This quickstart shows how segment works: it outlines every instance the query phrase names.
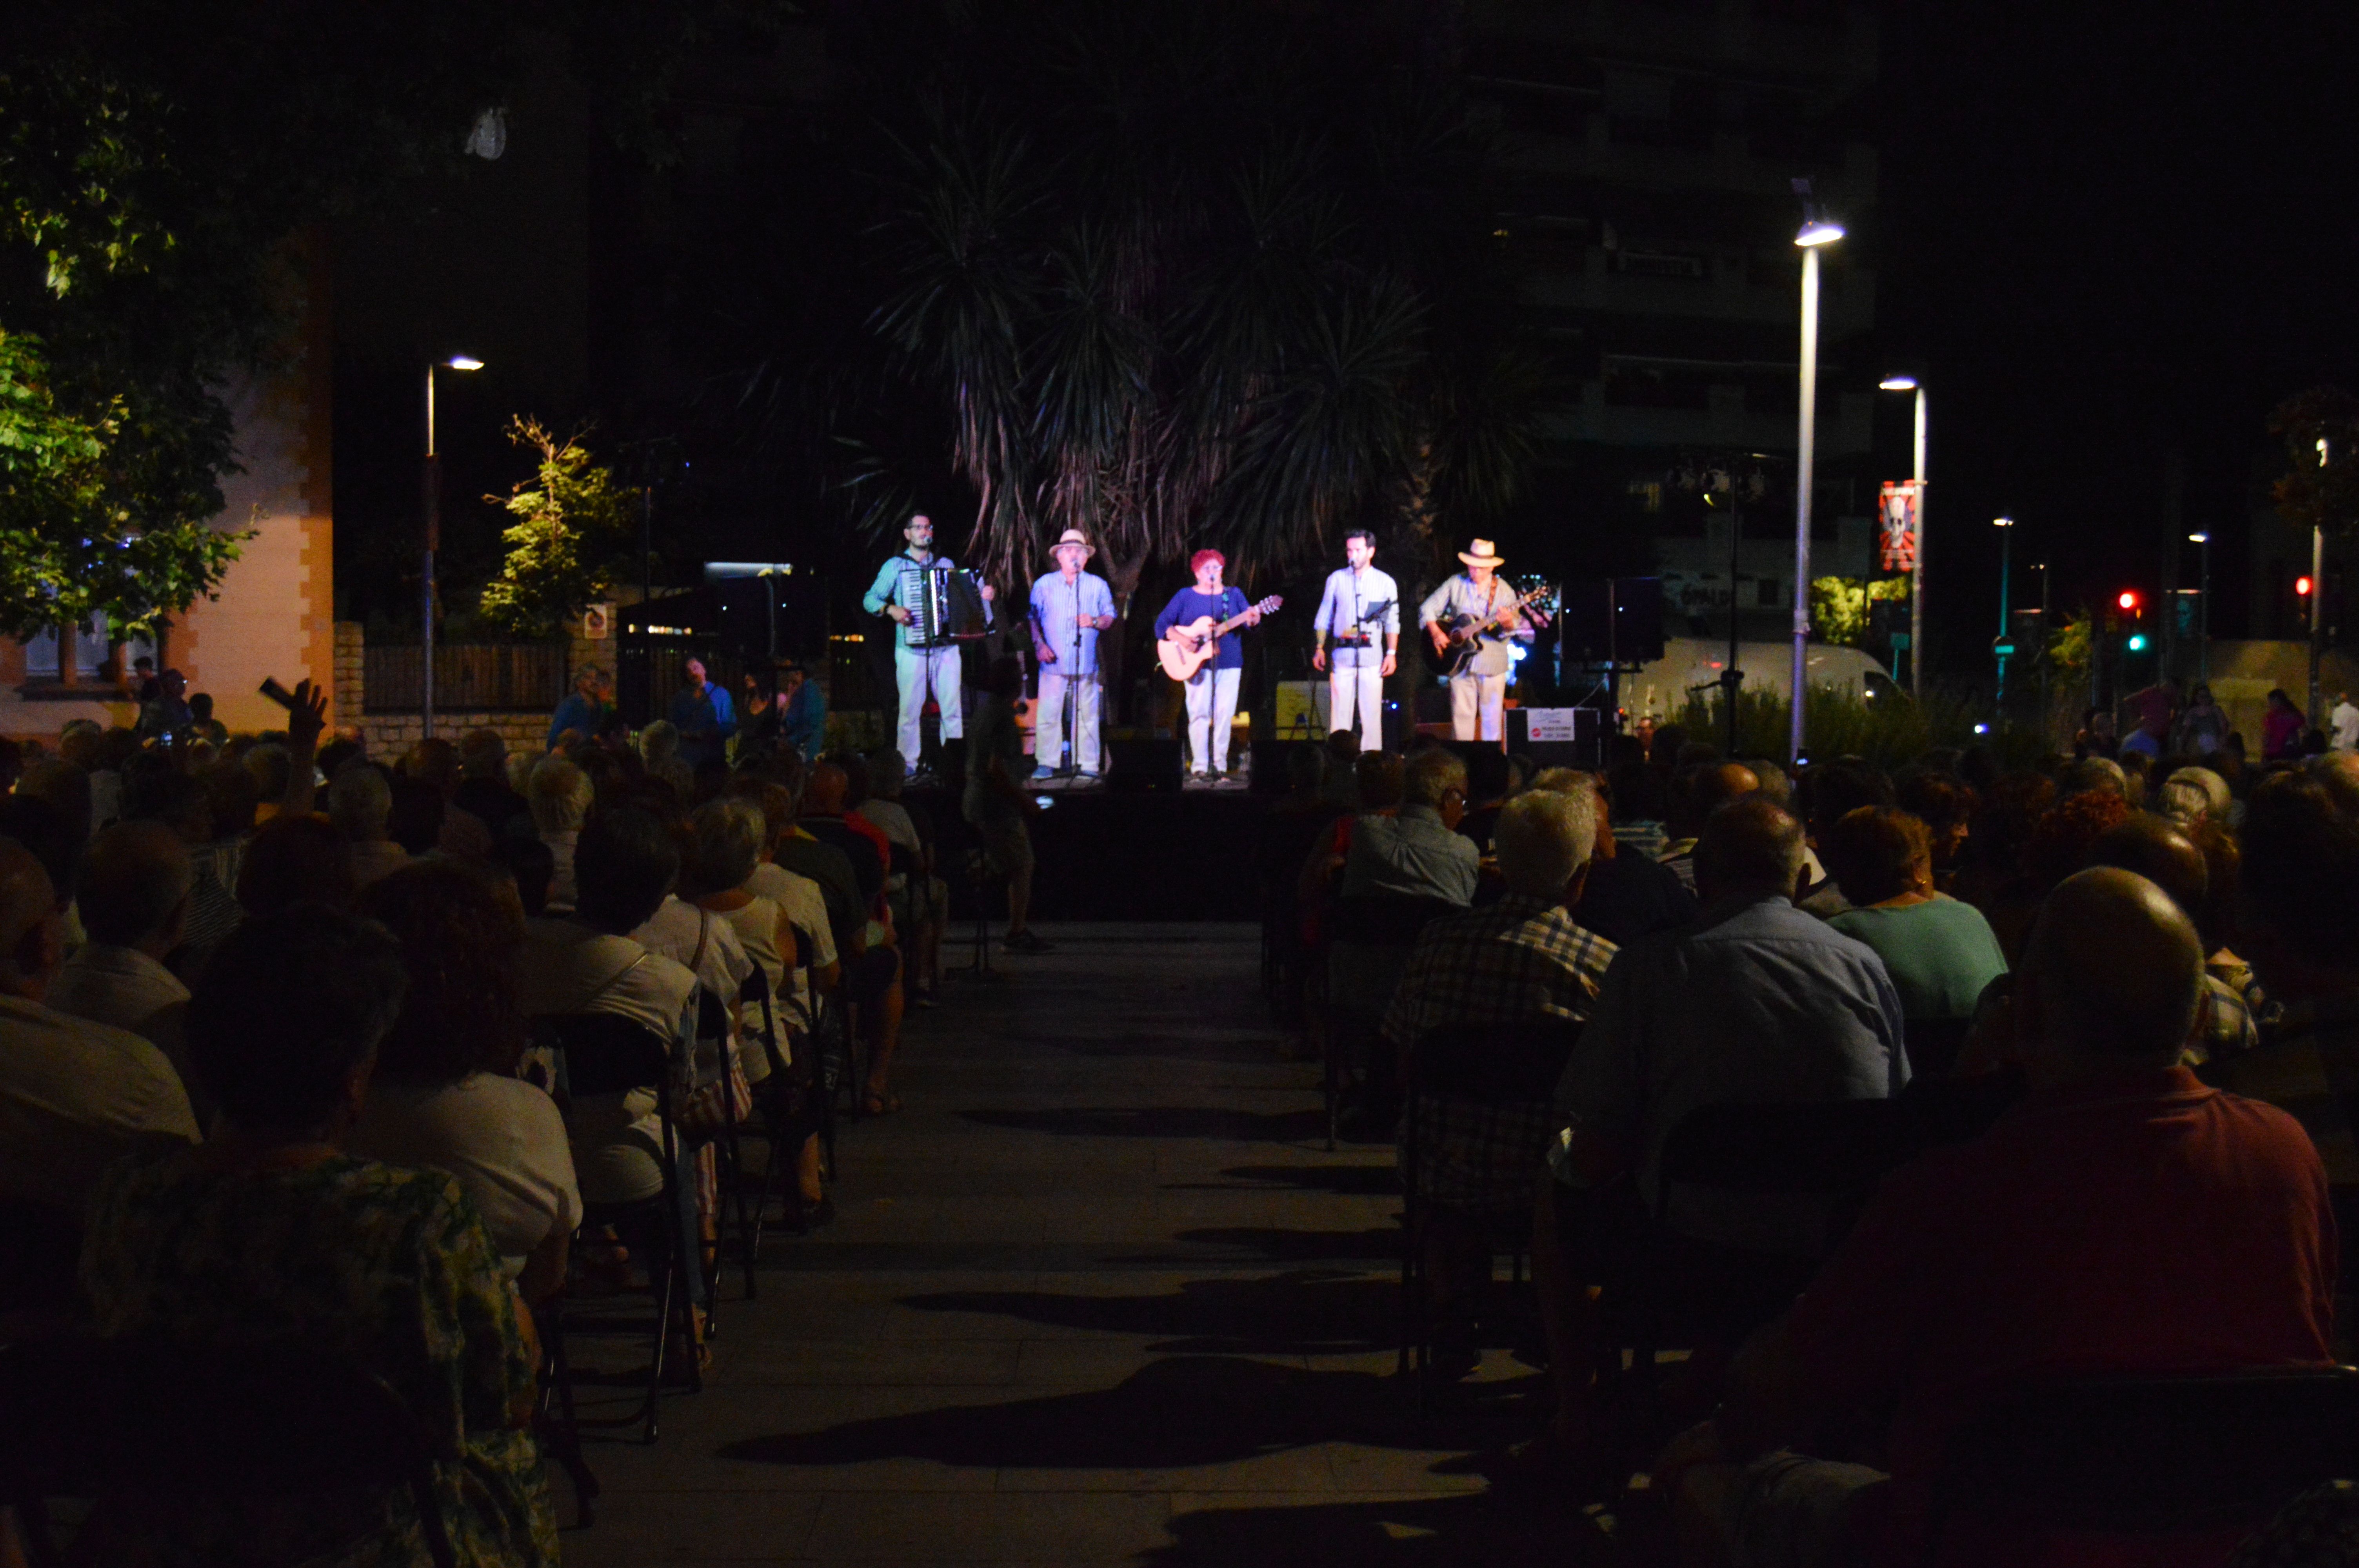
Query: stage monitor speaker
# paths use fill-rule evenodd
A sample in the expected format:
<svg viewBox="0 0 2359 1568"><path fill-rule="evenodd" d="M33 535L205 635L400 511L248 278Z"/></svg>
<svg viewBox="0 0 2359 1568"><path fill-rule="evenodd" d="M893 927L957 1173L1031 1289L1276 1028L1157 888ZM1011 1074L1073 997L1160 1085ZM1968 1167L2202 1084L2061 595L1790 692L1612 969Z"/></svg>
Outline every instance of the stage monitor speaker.
<svg viewBox="0 0 2359 1568"><path fill-rule="evenodd" d="M1511 751L1528 756L1543 767L1560 766L1594 769L1603 765L1603 713L1596 708L1571 706L1556 708L1518 708L1508 711Z"/></svg>
<svg viewBox="0 0 2359 1568"><path fill-rule="evenodd" d="M1181 741L1177 738L1110 738L1105 743L1109 757L1107 788L1112 793L1179 792L1182 782Z"/></svg>
<svg viewBox="0 0 2359 1568"><path fill-rule="evenodd" d="M1664 640L1661 582L1657 578L1627 578L1567 582L1560 619L1562 662L1567 670L1616 660L1624 665L1656 661L1663 655Z"/></svg>
<svg viewBox="0 0 2359 1568"><path fill-rule="evenodd" d="M1251 742L1250 789L1254 795L1279 796L1288 793L1288 760L1296 752L1325 750L1325 742L1317 741L1262 740Z"/></svg>

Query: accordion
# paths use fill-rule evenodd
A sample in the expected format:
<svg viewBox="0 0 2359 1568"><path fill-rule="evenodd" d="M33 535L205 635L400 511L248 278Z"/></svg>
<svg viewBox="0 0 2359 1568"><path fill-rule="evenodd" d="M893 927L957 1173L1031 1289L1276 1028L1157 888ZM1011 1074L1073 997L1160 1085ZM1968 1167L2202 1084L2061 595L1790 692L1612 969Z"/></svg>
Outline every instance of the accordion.
<svg viewBox="0 0 2359 1568"><path fill-rule="evenodd" d="M984 603L970 572L946 564L918 565L913 562L903 567L899 580L899 603L909 615L909 641L913 646L931 646L949 642L980 639L986 632Z"/></svg>

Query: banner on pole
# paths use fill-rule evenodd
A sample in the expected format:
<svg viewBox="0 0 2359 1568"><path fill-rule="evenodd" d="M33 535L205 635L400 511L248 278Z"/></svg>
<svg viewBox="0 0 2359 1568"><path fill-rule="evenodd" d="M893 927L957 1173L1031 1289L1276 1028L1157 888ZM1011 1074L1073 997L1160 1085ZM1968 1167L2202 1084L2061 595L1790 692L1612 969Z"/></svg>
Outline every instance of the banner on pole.
<svg viewBox="0 0 2359 1568"><path fill-rule="evenodd" d="M1881 567L1887 571L1914 570L1917 557L1919 505L1921 487L1917 480L1883 482L1878 507L1878 534Z"/></svg>

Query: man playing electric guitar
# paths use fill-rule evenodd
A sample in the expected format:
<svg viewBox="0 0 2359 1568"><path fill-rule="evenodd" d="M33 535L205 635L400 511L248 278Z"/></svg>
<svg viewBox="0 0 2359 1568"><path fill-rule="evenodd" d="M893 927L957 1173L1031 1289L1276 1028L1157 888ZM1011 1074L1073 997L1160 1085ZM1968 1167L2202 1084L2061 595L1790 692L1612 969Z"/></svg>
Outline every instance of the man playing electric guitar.
<svg viewBox="0 0 2359 1568"><path fill-rule="evenodd" d="M1512 665L1509 642L1531 643L1536 633L1515 609L1516 591L1495 576L1505 559L1495 554L1492 541L1477 538L1457 556L1468 570L1446 580L1419 607L1419 622L1439 654L1447 651L1452 640L1449 622L1463 622L1465 629L1476 631L1472 655L1449 679L1454 736L1461 741L1478 739L1505 746L1504 696Z"/></svg>
<svg viewBox="0 0 2359 1568"><path fill-rule="evenodd" d="M1224 775L1242 669L1242 643L1237 633L1230 630L1220 636L1215 655L1203 663L1184 682L1192 777L1211 780ZM1262 610L1249 602L1239 589L1223 586L1225 558L1222 552L1210 548L1198 551L1190 561L1196 583L1176 593L1155 621L1154 631L1159 641L1171 639L1175 631L1209 618L1213 624L1241 618L1245 625L1258 625Z"/></svg>

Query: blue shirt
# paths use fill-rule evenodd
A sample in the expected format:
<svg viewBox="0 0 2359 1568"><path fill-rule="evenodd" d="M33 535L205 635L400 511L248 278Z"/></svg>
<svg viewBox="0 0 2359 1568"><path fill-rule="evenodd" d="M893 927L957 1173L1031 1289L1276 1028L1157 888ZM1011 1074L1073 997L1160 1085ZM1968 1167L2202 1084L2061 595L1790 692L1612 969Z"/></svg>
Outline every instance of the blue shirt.
<svg viewBox="0 0 2359 1568"><path fill-rule="evenodd" d="M1190 585L1176 593L1156 620L1154 631L1158 641L1168 636L1173 625L1191 622L1210 614L1216 624L1244 612L1250 605L1240 588L1225 586L1219 596L1207 596ZM1242 669L1242 644L1239 633L1234 630L1220 638L1216 655L1210 667L1216 669Z"/></svg>
<svg viewBox="0 0 2359 1568"><path fill-rule="evenodd" d="M1576 1124L1635 1144L1642 1195L1656 1205L1660 1150L1669 1132L1695 1108L1730 1103L1808 1103L1896 1096L1907 1082L1901 1001L1875 952L1771 892L1720 900L1688 931L1658 934L1622 948L1609 969L1597 1007L1560 1081L1556 1104ZM1699 1239L1808 1256L1823 1250L1824 1204L1817 1200L1680 1190L1670 1211L1674 1227Z"/></svg>
<svg viewBox="0 0 2359 1568"><path fill-rule="evenodd" d="M1054 663L1044 666L1043 673L1083 677L1097 673L1097 628L1081 628L1078 650L1074 643L1078 617L1112 617L1114 613L1113 596L1105 579L1084 570L1069 585L1060 570L1044 574L1032 584L1029 611L1039 639L1055 655Z"/></svg>
<svg viewBox="0 0 2359 1568"><path fill-rule="evenodd" d="M680 690L672 699L668 716L679 733L679 756L692 769L723 754L723 746L734 730L734 705L727 690L708 680L701 688Z"/></svg>
<svg viewBox="0 0 2359 1568"><path fill-rule="evenodd" d="M569 695L555 709L547 741L547 749L554 750L561 734L568 730L576 730L585 738L593 737L603 712L603 704L577 692Z"/></svg>
<svg viewBox="0 0 2359 1568"><path fill-rule="evenodd" d="M780 737L782 743L795 750L808 762L816 757L822 746L825 729L825 701L816 684L806 678L787 701L780 721Z"/></svg>

